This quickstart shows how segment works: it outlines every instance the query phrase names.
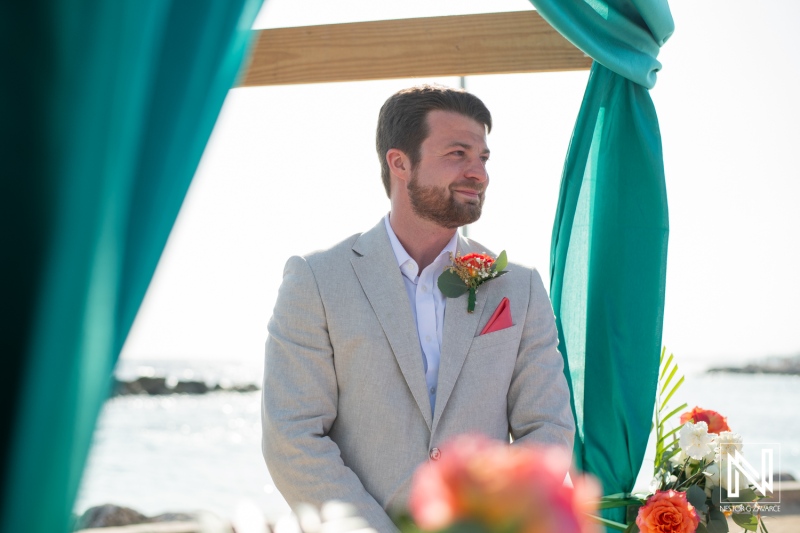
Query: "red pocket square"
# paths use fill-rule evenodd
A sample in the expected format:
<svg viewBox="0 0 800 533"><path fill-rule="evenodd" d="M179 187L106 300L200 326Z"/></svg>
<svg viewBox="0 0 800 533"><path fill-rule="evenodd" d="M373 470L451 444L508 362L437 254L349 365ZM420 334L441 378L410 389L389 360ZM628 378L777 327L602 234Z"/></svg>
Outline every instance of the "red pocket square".
<svg viewBox="0 0 800 533"><path fill-rule="evenodd" d="M497 331L511 327L513 325L510 308L510 303L507 297L504 297L494 312L481 332L481 335Z"/></svg>

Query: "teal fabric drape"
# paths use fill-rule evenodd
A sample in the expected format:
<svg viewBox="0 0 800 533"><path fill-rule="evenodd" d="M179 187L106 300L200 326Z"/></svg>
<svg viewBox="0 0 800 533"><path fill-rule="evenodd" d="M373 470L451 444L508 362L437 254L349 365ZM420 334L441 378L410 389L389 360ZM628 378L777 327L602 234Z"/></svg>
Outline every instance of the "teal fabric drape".
<svg viewBox="0 0 800 533"><path fill-rule="evenodd" d="M248 45L249 31L262 0L36 0L28 2L4 2L0 12L0 43L5 54L4 83L0 85L0 148L3 164L0 197L3 261L2 331L4 367L0 383L3 435L0 444L0 532L55 533L69 530L71 513L98 412L110 389L112 370L148 285L228 89L233 85Z"/></svg>
<svg viewBox="0 0 800 533"><path fill-rule="evenodd" d="M574 453L576 466L599 477L606 494L630 491L642 464L652 419L662 332L668 232L668 215L661 143L657 117L649 93L661 64L655 59L660 47L674 30L666 0L531 0L541 15L561 33L595 60L567 155L553 231L551 254L551 293L568 378L571 388L577 429ZM605 516L624 522L624 510L611 510Z"/></svg>

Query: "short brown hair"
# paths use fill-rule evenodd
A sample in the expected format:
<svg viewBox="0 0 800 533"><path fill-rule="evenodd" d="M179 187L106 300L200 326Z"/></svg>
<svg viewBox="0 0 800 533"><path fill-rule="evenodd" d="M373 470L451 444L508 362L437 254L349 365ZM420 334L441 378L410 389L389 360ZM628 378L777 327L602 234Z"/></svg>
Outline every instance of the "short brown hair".
<svg viewBox="0 0 800 533"><path fill-rule="evenodd" d="M487 133L491 131L492 121L490 112L479 98L463 90L437 85L426 84L404 89L394 94L386 101L380 110L376 134L376 148L380 162L382 179L387 195L390 196L390 173L385 154L392 148L399 149L409 156L413 169L420 161L420 146L429 134L427 120L428 113L433 110L451 111L473 119L487 127Z"/></svg>

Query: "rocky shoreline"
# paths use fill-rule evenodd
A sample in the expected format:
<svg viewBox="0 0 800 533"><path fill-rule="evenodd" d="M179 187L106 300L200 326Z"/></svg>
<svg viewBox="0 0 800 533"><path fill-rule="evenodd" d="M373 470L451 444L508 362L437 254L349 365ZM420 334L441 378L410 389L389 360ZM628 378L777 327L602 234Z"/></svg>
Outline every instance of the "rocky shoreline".
<svg viewBox="0 0 800 533"><path fill-rule="evenodd" d="M708 373L727 373L750 374L765 374L788 375L800 375L800 355L789 357L772 357L756 363L752 363L738 367L731 366L717 367L712 367L707 370Z"/></svg>
<svg viewBox="0 0 800 533"><path fill-rule="evenodd" d="M165 377L156 377L142 376L130 381L115 379L112 396L141 395L197 394L203 394L216 391L235 392L250 392L260 390L258 386L254 384L235 385L237 384L226 385L220 384L210 385L204 381L190 380L172 380Z"/></svg>

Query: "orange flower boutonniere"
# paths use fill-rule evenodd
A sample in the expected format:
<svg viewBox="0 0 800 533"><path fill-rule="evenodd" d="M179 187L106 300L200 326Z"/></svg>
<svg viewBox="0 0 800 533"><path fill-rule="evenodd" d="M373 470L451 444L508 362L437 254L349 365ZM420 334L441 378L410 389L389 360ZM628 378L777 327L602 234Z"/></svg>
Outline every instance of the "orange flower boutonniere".
<svg viewBox="0 0 800 533"><path fill-rule="evenodd" d="M438 286L444 296L451 298L456 298L469 291L467 311L470 313L474 312L477 289L482 283L498 277L506 272L505 268L508 264L506 252L502 251L496 259L487 254L472 253L462 256L451 257L452 265L443 272L438 279Z"/></svg>

